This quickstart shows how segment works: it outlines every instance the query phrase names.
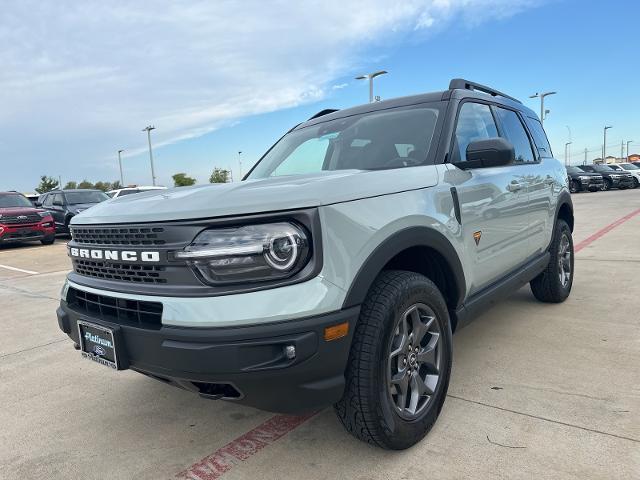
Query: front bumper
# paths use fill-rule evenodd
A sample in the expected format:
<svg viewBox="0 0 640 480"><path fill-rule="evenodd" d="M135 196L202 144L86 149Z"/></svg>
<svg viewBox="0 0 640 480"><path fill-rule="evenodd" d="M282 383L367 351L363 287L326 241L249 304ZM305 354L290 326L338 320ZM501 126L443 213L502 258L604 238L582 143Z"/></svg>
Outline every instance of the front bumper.
<svg viewBox="0 0 640 480"><path fill-rule="evenodd" d="M590 179L588 182L588 187L590 190L593 189L599 190L603 188L604 184L604 179L602 178L598 178L600 179Z"/></svg>
<svg viewBox="0 0 640 480"><path fill-rule="evenodd" d="M359 307L302 319L238 327L194 328L173 327L164 325L154 329L120 323L74 310L62 300L57 312L59 328L78 344L77 320L85 320L113 329L119 345L117 350L121 368L129 368L157 379L194 392L209 398L231 400L261 409L281 413L295 413L323 408L339 400L344 390L344 374L356 321L359 314ZM324 329L345 322L350 323L348 336L332 341L324 341ZM286 346L295 346L296 357L288 359L284 351Z"/></svg>
<svg viewBox="0 0 640 480"><path fill-rule="evenodd" d="M0 243L5 242L34 241L49 239L55 236L55 227L53 226L53 222L50 222L51 226L50 227L46 227L41 224L13 225L8 225L0 224Z"/></svg>
<svg viewBox="0 0 640 480"><path fill-rule="evenodd" d="M619 188L629 188L633 187L633 177L623 177L621 178L612 178L612 186Z"/></svg>

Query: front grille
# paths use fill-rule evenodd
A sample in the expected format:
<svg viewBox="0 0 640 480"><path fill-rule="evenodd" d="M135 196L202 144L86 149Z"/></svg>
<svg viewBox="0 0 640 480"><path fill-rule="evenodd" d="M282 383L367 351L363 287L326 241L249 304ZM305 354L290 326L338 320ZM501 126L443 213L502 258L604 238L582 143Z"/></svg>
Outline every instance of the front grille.
<svg viewBox="0 0 640 480"><path fill-rule="evenodd" d="M166 266L154 265L126 264L105 262L93 260L73 259L74 271L81 275L109 280L113 280L140 283L159 284L167 283L165 276Z"/></svg>
<svg viewBox="0 0 640 480"><path fill-rule="evenodd" d="M167 242L163 237L164 227L129 227L125 228L115 227L72 227L71 232L73 240L78 244L93 245L111 245L134 246L163 245Z"/></svg>
<svg viewBox="0 0 640 480"><path fill-rule="evenodd" d="M27 214L23 215L4 215L0 216L0 223L7 225L16 224L22 225L23 224L28 224L39 223L42 219L39 214Z"/></svg>
<svg viewBox="0 0 640 480"><path fill-rule="evenodd" d="M95 294L69 287L67 295L67 304L72 308L88 314L95 315L112 321L156 326L161 326L161 321L163 306L161 302L155 302L141 301L119 298Z"/></svg>

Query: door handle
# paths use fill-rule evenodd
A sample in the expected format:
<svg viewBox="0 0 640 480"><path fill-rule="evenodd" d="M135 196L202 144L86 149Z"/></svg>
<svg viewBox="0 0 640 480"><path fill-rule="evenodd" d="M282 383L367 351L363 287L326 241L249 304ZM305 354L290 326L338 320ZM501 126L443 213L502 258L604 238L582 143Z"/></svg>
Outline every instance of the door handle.
<svg viewBox="0 0 640 480"><path fill-rule="evenodd" d="M507 187L508 191L512 192L516 192L522 189L523 187L523 185L519 183L514 181L515 182L511 182Z"/></svg>

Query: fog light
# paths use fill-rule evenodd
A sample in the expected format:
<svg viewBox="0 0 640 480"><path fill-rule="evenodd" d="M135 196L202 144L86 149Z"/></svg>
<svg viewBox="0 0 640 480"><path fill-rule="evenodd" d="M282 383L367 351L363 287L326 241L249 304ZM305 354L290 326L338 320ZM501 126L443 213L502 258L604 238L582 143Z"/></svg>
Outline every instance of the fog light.
<svg viewBox="0 0 640 480"><path fill-rule="evenodd" d="M284 350L286 358L290 360L291 360L295 359L296 355L296 351L295 346L291 345L287 345Z"/></svg>
<svg viewBox="0 0 640 480"><path fill-rule="evenodd" d="M344 337L348 334L349 326L348 321L340 324L328 327L325 328L324 333L324 337L325 341L330 341L338 339Z"/></svg>

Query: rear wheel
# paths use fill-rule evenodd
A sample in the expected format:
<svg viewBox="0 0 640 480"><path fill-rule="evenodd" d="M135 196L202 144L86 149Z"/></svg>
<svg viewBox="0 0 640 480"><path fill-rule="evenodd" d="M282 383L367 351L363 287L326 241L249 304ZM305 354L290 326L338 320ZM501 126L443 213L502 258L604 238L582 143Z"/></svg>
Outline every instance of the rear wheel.
<svg viewBox="0 0 640 480"><path fill-rule="evenodd" d="M364 441L388 449L405 449L420 441L434 425L445 399L450 376L452 357L451 332L447 307L442 295L434 283L422 275L405 271L385 271L376 280L362 306L361 314L356 329L346 372L346 385L343 397L334 407L340 421L351 434Z"/></svg>
<svg viewBox="0 0 640 480"><path fill-rule="evenodd" d="M572 286L574 271L574 256L572 235L568 224L563 219L558 219L556 223L554 235L549 249L550 257L549 262L544 271L530 282L531 291L537 299L543 302L552 303L558 303L562 302L569 296Z"/></svg>

